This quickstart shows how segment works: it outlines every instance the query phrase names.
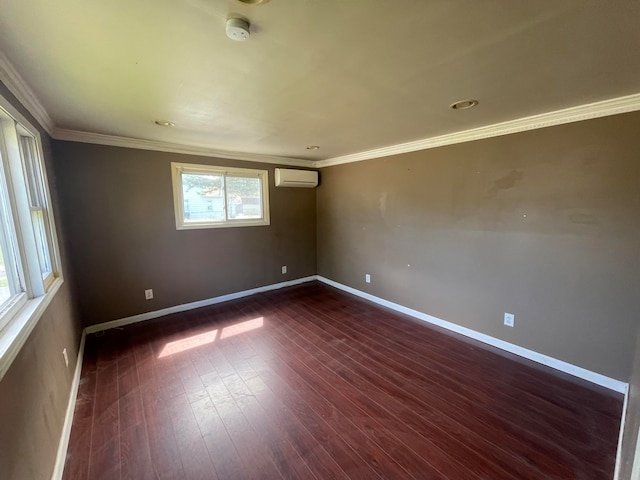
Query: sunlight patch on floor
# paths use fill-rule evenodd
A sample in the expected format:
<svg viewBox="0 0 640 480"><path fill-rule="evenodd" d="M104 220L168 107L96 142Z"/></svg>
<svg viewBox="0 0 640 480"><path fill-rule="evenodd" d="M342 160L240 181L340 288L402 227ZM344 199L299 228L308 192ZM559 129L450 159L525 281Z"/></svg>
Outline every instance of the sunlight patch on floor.
<svg viewBox="0 0 640 480"><path fill-rule="evenodd" d="M203 346L204 345L213 343L218 337L218 328L182 339L167 343L160 353L158 358L162 358ZM223 339L257 329L264 325L264 317L257 317L257 318L228 326L223 328L218 339Z"/></svg>

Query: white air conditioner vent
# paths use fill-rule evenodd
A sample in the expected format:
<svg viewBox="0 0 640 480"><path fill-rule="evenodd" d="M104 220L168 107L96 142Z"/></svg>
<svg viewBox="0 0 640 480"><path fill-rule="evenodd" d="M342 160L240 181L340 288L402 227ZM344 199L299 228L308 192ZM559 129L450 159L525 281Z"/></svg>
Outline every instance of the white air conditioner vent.
<svg viewBox="0 0 640 480"><path fill-rule="evenodd" d="M315 188L318 184L318 171L304 170L291 169L275 168L275 183L276 187L287 187L310 188Z"/></svg>

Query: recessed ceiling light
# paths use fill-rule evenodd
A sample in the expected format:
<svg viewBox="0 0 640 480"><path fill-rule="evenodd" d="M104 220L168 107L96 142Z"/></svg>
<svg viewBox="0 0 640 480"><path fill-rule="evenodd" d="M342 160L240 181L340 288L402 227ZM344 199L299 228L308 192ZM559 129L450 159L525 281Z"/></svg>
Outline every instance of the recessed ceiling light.
<svg viewBox="0 0 640 480"><path fill-rule="evenodd" d="M309 150L318 150L320 147L316 145L310 145L312 146L307 146L306 149Z"/></svg>
<svg viewBox="0 0 640 480"><path fill-rule="evenodd" d="M268 2L268 0L236 0L240 3L247 5L257 5L262 4Z"/></svg>
<svg viewBox="0 0 640 480"><path fill-rule="evenodd" d="M450 108L456 110L462 110L471 108L477 106L479 102L476 100L462 100L464 101L459 101L454 103L450 105Z"/></svg>
<svg viewBox="0 0 640 480"><path fill-rule="evenodd" d="M156 120L155 123L156 124L160 126L167 126L172 127L176 125L173 123L174 122L161 120Z"/></svg>

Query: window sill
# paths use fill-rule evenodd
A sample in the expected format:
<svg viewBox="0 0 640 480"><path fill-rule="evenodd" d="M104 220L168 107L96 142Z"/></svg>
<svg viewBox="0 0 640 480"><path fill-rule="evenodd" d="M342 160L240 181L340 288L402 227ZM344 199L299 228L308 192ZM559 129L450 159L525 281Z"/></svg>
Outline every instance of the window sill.
<svg viewBox="0 0 640 480"><path fill-rule="evenodd" d="M60 277L55 279L45 294L39 297L28 300L21 310L15 316L0 332L0 381L1 381L22 348L44 312L52 300L63 283L63 279Z"/></svg>
<svg viewBox="0 0 640 480"><path fill-rule="evenodd" d="M229 220L225 222L220 222L216 223L212 222L208 223L204 222L180 223L176 225L176 230L191 230L196 229L219 228L247 227L258 226L270 226L270 219L259 219L257 220Z"/></svg>

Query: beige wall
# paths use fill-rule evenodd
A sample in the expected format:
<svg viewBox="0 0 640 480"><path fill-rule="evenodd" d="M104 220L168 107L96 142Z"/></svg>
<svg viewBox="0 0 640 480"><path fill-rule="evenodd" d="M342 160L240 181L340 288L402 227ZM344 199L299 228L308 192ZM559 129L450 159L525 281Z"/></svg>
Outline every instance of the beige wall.
<svg viewBox="0 0 640 480"><path fill-rule="evenodd" d="M64 225L70 240L70 255L75 274L83 281L78 283L77 292L84 323L89 325L316 274L316 220L315 191L310 189L274 188L273 166L227 160L77 143L58 141L54 143L55 170L58 175ZM170 165L171 161L269 169L271 226L188 230L176 230ZM155 298L149 301L144 299L144 289L153 289ZM288 265L288 274L281 275L281 265Z"/></svg>
<svg viewBox="0 0 640 480"><path fill-rule="evenodd" d="M0 383L0 477L4 480L32 480L49 479L53 470L68 401L80 338L81 330L70 293L69 269L66 263L64 236L58 220L58 231L63 260L63 270L66 280L44 313L22 349ZM48 136L41 131L55 215L59 219L58 206L54 173L51 168L51 156ZM36 126L35 122L0 82L0 93L9 100ZM66 368L62 356L63 347L68 349L70 364Z"/></svg>
<svg viewBox="0 0 640 480"><path fill-rule="evenodd" d="M338 282L443 319L623 381L629 381L639 314L640 176L640 113L633 113L323 169L318 195L318 273ZM502 326L504 311L516 314L516 328ZM372 274L372 284L364 283L365 272Z"/></svg>

